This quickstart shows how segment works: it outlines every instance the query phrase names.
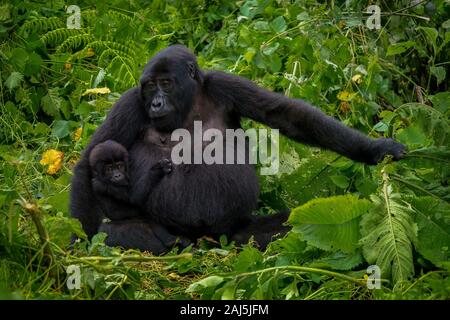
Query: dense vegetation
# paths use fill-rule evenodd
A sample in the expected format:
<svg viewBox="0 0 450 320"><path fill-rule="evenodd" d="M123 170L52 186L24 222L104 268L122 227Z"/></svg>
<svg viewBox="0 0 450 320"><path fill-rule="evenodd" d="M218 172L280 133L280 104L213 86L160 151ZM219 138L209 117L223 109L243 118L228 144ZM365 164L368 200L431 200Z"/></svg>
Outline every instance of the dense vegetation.
<svg viewBox="0 0 450 320"><path fill-rule="evenodd" d="M100 1L34 1L12 0L0 3L0 298L153 299L201 298L206 299L450 299L449 123L450 5L447 1L328 1L324 4L309 0L287 1L263 0L225 1L212 0L178 1L112 1L107 5ZM72 168L96 127L103 121L109 109L125 90L137 84L144 63L160 49L175 43L183 43L195 51L202 68L223 70L247 77L266 87L293 97L307 100L341 121L374 137L393 137L408 146L409 152L405 160L394 163L387 159L377 166L371 167L348 160L333 153L301 145L284 138L280 139L281 169L277 176L261 176L261 205L258 214L267 214L287 206L294 209L289 220L294 229L284 238L273 242L264 253L250 244L238 248L224 238L218 244L205 239L181 253L174 251L160 259L144 253L105 247L102 233L90 241L80 241L70 250L70 234L84 236L79 223L68 216L68 194ZM382 7L381 30L366 28L366 6L376 3ZM378 265L382 272L382 289L368 289L364 282L368 265ZM66 286L66 267L72 264L81 266L81 290L69 290ZM68 29L66 7L73 3L81 7L81 29ZM245 127L262 126L252 121L244 120Z"/></svg>

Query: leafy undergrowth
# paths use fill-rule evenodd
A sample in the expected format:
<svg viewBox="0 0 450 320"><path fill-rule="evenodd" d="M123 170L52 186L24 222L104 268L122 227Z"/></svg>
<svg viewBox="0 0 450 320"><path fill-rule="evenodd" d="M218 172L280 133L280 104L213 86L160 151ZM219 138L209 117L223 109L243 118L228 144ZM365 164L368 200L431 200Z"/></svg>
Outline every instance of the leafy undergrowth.
<svg viewBox="0 0 450 320"><path fill-rule="evenodd" d="M450 299L450 288L449 121L450 98L448 77L450 32L449 5L444 1L422 1L411 7L410 1L398 1L382 9L382 29L373 31L366 27L366 4L360 1L335 1L330 5L301 0L293 4L281 1L154 1L149 6L118 0L109 5L80 1L82 29L67 29L65 7L61 0L43 4L16 0L0 5L0 243L0 298L59 299ZM333 153L298 144L285 138L280 139L280 172L275 176L260 176L261 194L259 214L269 214L287 207L293 208L289 222L293 229L283 238L274 240L263 253L252 244L237 248L223 237L218 244L202 238L196 246L157 257L135 251L125 251L104 246L104 235L99 234L90 242L82 240L70 248L70 237L75 233L84 238L80 224L68 216L68 193L73 166L90 137L121 93L136 84L144 63L157 51L172 43L184 43L195 51L203 68L224 70L249 78L272 90L309 101L331 115L373 137L392 137L407 145L409 152L403 161L393 163L388 159L374 167L353 162ZM79 266L81 288L69 290L72 272L71 266ZM368 289L373 277L371 266L377 266L381 274L380 289ZM254 121L243 120L244 128L262 126Z"/></svg>

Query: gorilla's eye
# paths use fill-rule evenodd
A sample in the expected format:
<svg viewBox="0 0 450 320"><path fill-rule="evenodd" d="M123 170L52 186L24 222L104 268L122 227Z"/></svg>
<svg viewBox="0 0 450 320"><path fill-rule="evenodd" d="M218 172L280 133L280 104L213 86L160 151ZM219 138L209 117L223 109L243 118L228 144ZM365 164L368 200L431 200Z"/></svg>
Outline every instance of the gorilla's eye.
<svg viewBox="0 0 450 320"><path fill-rule="evenodd" d="M146 83L145 87L146 91L152 91L156 90L157 85L155 81L151 80L150 80Z"/></svg>
<svg viewBox="0 0 450 320"><path fill-rule="evenodd" d="M171 87L172 83L170 79L163 79L160 81L160 85L163 90L169 90Z"/></svg>
<svg viewBox="0 0 450 320"><path fill-rule="evenodd" d="M111 174L113 170L112 164L106 164L105 167L105 174Z"/></svg>
<svg viewBox="0 0 450 320"><path fill-rule="evenodd" d="M116 165L117 169L120 171L124 172L125 167L123 162L118 162Z"/></svg>

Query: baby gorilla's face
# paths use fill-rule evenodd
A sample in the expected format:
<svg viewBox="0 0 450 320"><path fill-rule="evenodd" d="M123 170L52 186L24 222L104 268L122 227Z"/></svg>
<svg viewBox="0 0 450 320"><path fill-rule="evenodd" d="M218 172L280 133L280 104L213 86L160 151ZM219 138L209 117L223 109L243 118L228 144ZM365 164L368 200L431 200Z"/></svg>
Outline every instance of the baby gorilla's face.
<svg viewBox="0 0 450 320"><path fill-rule="evenodd" d="M118 161L116 162L104 163L103 169L102 171L104 179L115 185L125 186L128 185L128 180L125 163L122 161Z"/></svg>

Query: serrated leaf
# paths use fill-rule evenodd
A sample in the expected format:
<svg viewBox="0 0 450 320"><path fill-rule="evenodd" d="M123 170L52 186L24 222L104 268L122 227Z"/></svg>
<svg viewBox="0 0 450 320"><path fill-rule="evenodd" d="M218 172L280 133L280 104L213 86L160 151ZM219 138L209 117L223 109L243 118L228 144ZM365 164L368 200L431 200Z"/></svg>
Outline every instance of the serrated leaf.
<svg viewBox="0 0 450 320"><path fill-rule="evenodd" d="M54 117L58 115L59 115L59 110L61 106L61 101L63 100L59 97L58 92L58 88L52 88L54 89L49 89L47 95L44 96L41 101L41 105L44 112L49 115Z"/></svg>
<svg viewBox="0 0 450 320"><path fill-rule="evenodd" d="M23 79L23 75L19 72L14 72L16 71L12 72L6 80L5 83L6 87L11 91L15 88L19 86L20 83Z"/></svg>
<svg viewBox="0 0 450 320"><path fill-rule="evenodd" d="M368 263L376 265L381 269L383 278L387 278L391 277L395 283L407 280L414 274L414 269L412 253L412 242L416 242L417 230L417 226L412 219L413 211L403 203L399 194L393 194L391 186L386 183L380 196L372 195L371 198L375 206L370 212L362 217L361 224L361 233L362 237L360 243L362 246L364 256Z"/></svg>

